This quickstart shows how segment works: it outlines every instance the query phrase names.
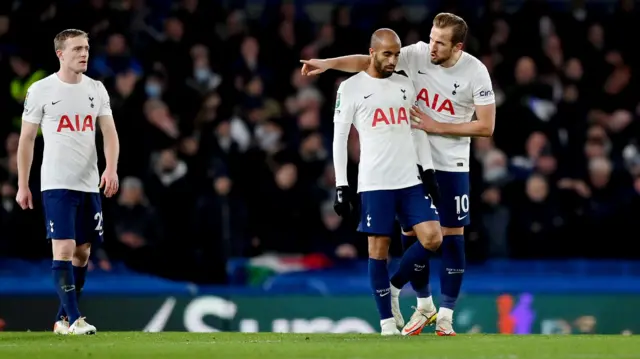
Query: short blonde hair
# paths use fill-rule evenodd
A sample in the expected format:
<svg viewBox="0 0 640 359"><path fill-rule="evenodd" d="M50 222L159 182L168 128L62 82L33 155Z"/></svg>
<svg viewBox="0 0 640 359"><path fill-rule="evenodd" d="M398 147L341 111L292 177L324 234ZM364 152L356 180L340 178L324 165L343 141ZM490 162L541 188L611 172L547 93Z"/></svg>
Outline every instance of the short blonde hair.
<svg viewBox="0 0 640 359"><path fill-rule="evenodd" d="M56 35L54 39L54 47L56 51L64 49L65 41L68 39L82 36L88 39L88 33L84 31L77 29L66 29Z"/></svg>
<svg viewBox="0 0 640 359"><path fill-rule="evenodd" d="M454 45L465 42L468 30L468 26L464 19L454 14L450 13L440 13L433 19L433 26L440 28L445 28L452 27L452 36L451 40Z"/></svg>

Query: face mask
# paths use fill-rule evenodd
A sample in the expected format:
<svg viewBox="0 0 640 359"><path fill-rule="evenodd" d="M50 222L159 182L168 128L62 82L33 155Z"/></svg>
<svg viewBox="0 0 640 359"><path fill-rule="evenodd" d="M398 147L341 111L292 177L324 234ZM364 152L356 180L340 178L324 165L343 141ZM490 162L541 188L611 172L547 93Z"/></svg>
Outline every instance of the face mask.
<svg viewBox="0 0 640 359"><path fill-rule="evenodd" d="M207 68L199 68L195 69L194 74L195 79L199 82L204 82L209 80L211 75L209 69Z"/></svg>
<svg viewBox="0 0 640 359"><path fill-rule="evenodd" d="M161 97L160 96L162 91L160 85L152 83L148 83L145 87L145 91L148 97L155 98Z"/></svg>
<svg viewBox="0 0 640 359"><path fill-rule="evenodd" d="M274 148L278 143L280 139L280 134L276 132L268 132L258 137L258 139L259 145L261 149L266 150Z"/></svg>

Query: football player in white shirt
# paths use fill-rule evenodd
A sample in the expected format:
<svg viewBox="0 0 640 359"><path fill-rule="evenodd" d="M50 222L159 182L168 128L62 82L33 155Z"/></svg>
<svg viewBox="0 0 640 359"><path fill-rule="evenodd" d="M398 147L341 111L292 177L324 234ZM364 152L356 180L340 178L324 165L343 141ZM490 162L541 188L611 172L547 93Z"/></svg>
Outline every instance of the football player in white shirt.
<svg viewBox="0 0 640 359"><path fill-rule="evenodd" d="M40 126L44 139L44 151L41 172L41 187L47 237L51 240L53 256L52 268L55 285L61 304L54 326L54 334L96 334L96 328L85 321L78 308L78 298L84 285L91 244L101 242L103 235L103 216L101 207L100 188L104 188L105 197L112 197L118 190L117 162L119 154L119 142L110 106L109 96L103 84L85 76L89 54L88 34L81 30L67 29L55 36L54 43L55 51L60 63L60 71L30 85L24 104L24 110L18 152L19 187L16 199L22 209L34 209L29 183L35 139ZM97 124L103 133L106 168L101 178L98 173L95 140Z"/></svg>
<svg viewBox="0 0 640 359"><path fill-rule="evenodd" d="M365 70L342 82L337 92L334 121L333 155L337 186L334 209L341 216L355 215L358 202L350 189L347 179L347 140L352 123L358 131L361 150L358 179L358 189L361 199L359 231L368 234L369 262L369 274L373 293L380 316L382 336L399 334L405 323L400 312L396 292L408 282L415 268L424 268L431 254L439 248L442 238L437 212L429 197L424 193L416 164L430 159L430 154L426 152L428 158L424 158L425 151L414 147L409 112L415 98L412 82L405 76L394 72L400 54L401 44L397 34L389 29L379 29L372 35L370 49L371 62ZM388 252L396 216L404 228L413 228L419 241L406 250L400 262L399 269L390 280L387 268ZM416 136L427 136L423 131L417 131Z"/></svg>
<svg viewBox="0 0 640 359"><path fill-rule="evenodd" d="M452 325L453 311L460 291L465 265L464 240L464 226L470 224L469 209L469 173L470 137L485 137L492 136L495 124L495 103L491 80L486 67L476 58L462 50L468 29L466 22L455 14L441 13L434 18L429 43L420 42L402 48L398 68L407 72L414 84L417 95L417 106L413 107L411 113L419 122L413 126L429 133L433 162L441 192L438 207L444 237L442 247L442 267L440 273L442 300L436 323L436 334L443 336L455 335ZM332 69L350 72L360 71L368 66L369 58L363 55L353 55L323 60L303 60L303 74L314 75ZM404 335L415 335L420 333L425 324L430 323L437 312L430 296L418 302L418 308L403 330ZM475 111L477 121L471 121Z"/></svg>

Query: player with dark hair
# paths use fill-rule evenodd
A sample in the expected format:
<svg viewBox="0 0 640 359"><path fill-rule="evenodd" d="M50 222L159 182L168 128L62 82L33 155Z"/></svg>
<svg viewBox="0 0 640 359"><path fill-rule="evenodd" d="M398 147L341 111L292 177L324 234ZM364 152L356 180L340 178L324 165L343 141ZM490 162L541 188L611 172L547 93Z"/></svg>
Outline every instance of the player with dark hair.
<svg viewBox="0 0 640 359"><path fill-rule="evenodd" d="M401 43L396 33L389 29L379 29L372 35L369 53L370 60L366 69L341 83L337 94L334 118L334 131L333 154L337 188L334 208L340 216L354 215L357 206L355 194L351 192L347 179L347 141L352 124L358 130L361 150L358 179L358 191L361 197L360 223L357 231L368 234L369 262L369 275L381 322L382 335L398 335L404 323L393 288L402 288L409 280L415 268L424 268L433 252L439 248L442 238L437 212L429 197L424 194L416 163L422 163L424 151L415 148L413 137L426 136L421 130L412 133L409 111L415 99L412 81L406 76L394 72L401 55ZM404 252L398 271L389 279L387 261L391 236L397 216L403 228L413 229L419 240ZM425 139L416 143L428 144Z"/></svg>
<svg viewBox="0 0 640 359"><path fill-rule="evenodd" d="M440 13L434 19L429 43L420 42L402 48L398 69L405 71L414 83L417 103L410 112L418 120L412 126L429 133L428 140L431 146L433 164L440 194L438 209L443 232L442 265L440 275L442 302L437 313L429 289L427 271L416 272L411 282L418 293L418 308L403 330L403 335L416 335L437 316L436 333L442 336L456 335L452 325L454 308L461 289L463 274L465 270L464 227L470 223L469 210L469 171L470 137L492 137L495 124L495 100L490 77L487 68L476 58L462 50L468 30L467 24L461 17L448 13ZM322 60L317 59L303 60L302 74L315 75L330 69L352 72L361 71L369 66L370 57L363 55L352 55L337 58ZM413 236L414 232L407 232L405 236ZM399 294L399 288L391 294ZM473 121L474 112L477 120Z"/></svg>

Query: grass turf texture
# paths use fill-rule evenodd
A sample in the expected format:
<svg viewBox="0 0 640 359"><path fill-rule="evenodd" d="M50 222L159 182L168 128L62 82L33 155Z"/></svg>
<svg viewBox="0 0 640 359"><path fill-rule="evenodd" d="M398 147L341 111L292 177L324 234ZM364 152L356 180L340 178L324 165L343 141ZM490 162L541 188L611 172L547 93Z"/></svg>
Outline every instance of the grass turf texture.
<svg viewBox="0 0 640 359"><path fill-rule="evenodd" d="M269 359L298 358L353 359L357 358L440 359L544 359L603 359L640 358L640 336L615 336L565 335L549 336L534 335L522 336L485 335L460 335L456 337L438 337L433 334L426 334L416 337L385 337L369 334L288 334L266 333L179 333L101 332L94 336L56 336L51 333L35 332L26 333L6 332L0 334L0 358L22 359L55 358L67 357L100 359L115 358L143 358L147 359L172 358L198 359L225 358Z"/></svg>

